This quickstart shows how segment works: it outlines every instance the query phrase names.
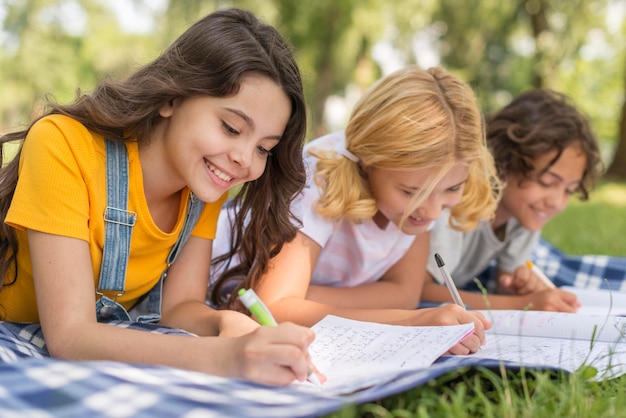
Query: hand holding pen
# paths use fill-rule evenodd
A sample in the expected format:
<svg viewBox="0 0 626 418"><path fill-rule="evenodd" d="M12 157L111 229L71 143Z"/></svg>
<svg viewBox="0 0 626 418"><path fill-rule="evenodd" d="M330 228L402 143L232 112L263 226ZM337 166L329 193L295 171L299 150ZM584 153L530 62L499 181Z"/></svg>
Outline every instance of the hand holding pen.
<svg viewBox="0 0 626 418"><path fill-rule="evenodd" d="M239 298L244 305L252 314L256 318L260 325L265 326L276 327L278 324L267 307L252 289L240 289L238 293ZM310 367L308 373L308 380L317 386L321 387L322 384L317 374Z"/></svg>
<svg viewBox="0 0 626 418"><path fill-rule="evenodd" d="M540 279L540 280L546 287L554 289L556 287L552 281L548 278L544 272L535 265L532 261L528 260L526 262L526 266L530 269L532 273Z"/></svg>
<svg viewBox="0 0 626 418"><path fill-rule="evenodd" d="M509 273L503 272L499 274L498 281L498 292L501 293L516 295L524 295L548 289L555 289L555 286L545 273L529 260L527 260L524 265L518 266L513 272Z"/></svg>
<svg viewBox="0 0 626 418"><path fill-rule="evenodd" d="M488 322L480 312L472 311L466 311L466 307L462 300L455 284L441 256L437 252L434 256L442 278L455 304L463 309L464 322L460 323L466 323L473 321L475 325L474 333L468 336L458 344L450 349L450 353L455 354L468 354L477 351L485 341L485 336L484 331L492 325ZM447 307L444 306L438 309L443 309Z"/></svg>

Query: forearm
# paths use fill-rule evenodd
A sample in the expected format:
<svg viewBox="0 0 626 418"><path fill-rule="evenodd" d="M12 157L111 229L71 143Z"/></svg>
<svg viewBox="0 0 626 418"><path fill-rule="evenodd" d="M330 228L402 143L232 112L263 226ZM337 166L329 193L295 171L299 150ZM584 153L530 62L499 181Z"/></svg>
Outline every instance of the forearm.
<svg viewBox="0 0 626 418"><path fill-rule="evenodd" d="M415 309L419 303L421 292L421 286L417 284L414 286L403 286L397 283L381 281L348 288L338 288L323 286L309 286L306 297L309 300L342 308L356 309L360 308L383 309Z"/></svg>
<svg viewBox="0 0 626 418"><path fill-rule="evenodd" d="M166 335L96 323L67 325L59 334L62 338L47 337L48 348L52 356L63 359L87 361L92 360L105 360L146 364L157 364L225 376L236 374L236 365L229 354L235 341L231 338L213 337L201 338L190 336Z"/></svg>

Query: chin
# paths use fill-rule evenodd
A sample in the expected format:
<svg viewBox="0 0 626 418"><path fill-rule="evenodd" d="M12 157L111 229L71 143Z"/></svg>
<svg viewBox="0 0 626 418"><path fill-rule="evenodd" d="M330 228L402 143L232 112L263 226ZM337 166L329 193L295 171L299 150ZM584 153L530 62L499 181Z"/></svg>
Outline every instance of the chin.
<svg viewBox="0 0 626 418"><path fill-rule="evenodd" d="M428 231L428 227L426 226L422 227L418 227L412 226L407 228L406 226L400 230L405 234L408 235L413 235L415 236L420 235L427 232Z"/></svg>
<svg viewBox="0 0 626 418"><path fill-rule="evenodd" d="M530 222L532 223L524 222L526 223L522 223L522 226L529 230L533 232L536 232L542 230L546 223L547 222Z"/></svg>

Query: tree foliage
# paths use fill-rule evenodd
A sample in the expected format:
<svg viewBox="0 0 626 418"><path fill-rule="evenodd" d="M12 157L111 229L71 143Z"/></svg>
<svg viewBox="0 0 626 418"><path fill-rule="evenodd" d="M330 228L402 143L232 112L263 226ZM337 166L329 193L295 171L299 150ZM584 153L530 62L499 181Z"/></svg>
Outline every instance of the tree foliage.
<svg viewBox="0 0 626 418"><path fill-rule="evenodd" d="M121 24L120 17L107 0L0 0L0 132L26 122L37 110L38 98L50 92L60 101L71 101L78 87L88 90L103 76L123 77L139 65L153 58L195 20L219 7L234 6L247 8L278 29L293 45L303 74L310 118L310 138L329 130L328 97L345 97L348 109L355 98L376 79L398 66L413 63L425 66L441 64L472 85L485 112L489 112L505 104L515 95L534 86L550 87L570 95L584 112L590 116L609 156L619 142L610 173L626 179L626 150L623 104L626 90L626 52L622 44L626 30L622 20L626 13L623 0L516 0L505 2L498 0L361 0L318 0L310 2L295 0L162 0L163 8L154 7L154 0L128 0L126 5L153 20L153 27L146 33Z"/></svg>

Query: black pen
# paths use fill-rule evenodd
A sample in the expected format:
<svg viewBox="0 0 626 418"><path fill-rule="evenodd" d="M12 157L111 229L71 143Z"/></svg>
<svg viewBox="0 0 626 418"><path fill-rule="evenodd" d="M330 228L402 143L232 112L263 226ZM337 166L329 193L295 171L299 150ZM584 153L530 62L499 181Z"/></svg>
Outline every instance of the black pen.
<svg viewBox="0 0 626 418"><path fill-rule="evenodd" d="M434 256L438 267L445 283L448 289L451 294L453 299L456 304L465 309L465 305L462 300L450 274L446 267L444 262L441 256L437 252Z"/></svg>

